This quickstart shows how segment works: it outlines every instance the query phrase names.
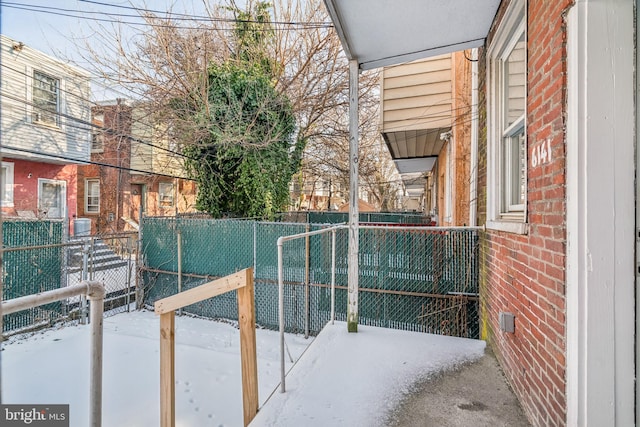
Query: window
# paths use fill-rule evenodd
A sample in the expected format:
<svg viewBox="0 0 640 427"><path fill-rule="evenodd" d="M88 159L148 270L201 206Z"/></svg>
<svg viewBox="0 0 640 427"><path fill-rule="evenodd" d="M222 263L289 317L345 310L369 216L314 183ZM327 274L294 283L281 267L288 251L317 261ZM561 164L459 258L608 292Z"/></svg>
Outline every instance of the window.
<svg viewBox="0 0 640 427"><path fill-rule="evenodd" d="M487 190L488 204L488 227L519 233L526 233L527 159L526 116L526 21L524 0L513 0L510 5L488 51L488 68L487 72L489 88L488 107L489 116L488 149L488 186Z"/></svg>
<svg viewBox="0 0 640 427"><path fill-rule="evenodd" d="M169 208L174 207L174 183L159 183L159 206L162 208Z"/></svg>
<svg viewBox="0 0 640 427"><path fill-rule="evenodd" d="M60 83L59 79L54 78L38 71L34 71L33 76L32 101L33 106L32 115L33 122L55 126L59 126L59 87Z"/></svg>
<svg viewBox="0 0 640 427"><path fill-rule="evenodd" d="M89 214L94 213L100 213L100 181L97 179L87 179L85 182L85 213Z"/></svg>
<svg viewBox="0 0 640 427"><path fill-rule="evenodd" d="M104 149L104 114L96 114L93 118L92 136L91 147L91 153L102 153Z"/></svg>
<svg viewBox="0 0 640 427"><path fill-rule="evenodd" d="M14 207L13 195L14 173L14 163L2 162L0 171L1 195L1 205L4 207Z"/></svg>

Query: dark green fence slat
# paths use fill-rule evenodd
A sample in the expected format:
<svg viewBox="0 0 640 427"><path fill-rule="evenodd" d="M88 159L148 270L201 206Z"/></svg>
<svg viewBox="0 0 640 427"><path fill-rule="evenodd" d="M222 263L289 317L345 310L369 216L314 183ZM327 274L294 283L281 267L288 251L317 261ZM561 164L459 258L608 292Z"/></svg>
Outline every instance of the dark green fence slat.
<svg viewBox="0 0 640 427"><path fill-rule="evenodd" d="M427 227L409 229L400 226L359 230L359 315L361 324L478 338L478 300L472 295L478 293L478 239L476 231L471 229L435 229ZM346 219L336 213L307 213L317 224L274 223L234 220L167 218L145 218L142 223L142 247L147 270L143 274L146 303L150 304L159 299L177 292L177 275L161 271L177 272L177 234L179 230L182 241L182 270L185 275L220 277L250 266L254 266L255 282L256 314L258 323L274 329L278 328L277 249L276 242L279 237L317 230ZM308 284L310 330L317 333L327 323L330 313L331 233L284 242L283 253L285 291L285 321L287 330L298 332L304 328L306 288ZM235 292L184 309L189 313L207 317L237 319ZM342 229L337 232L336 247L336 285L346 289L348 281L348 230ZM364 214L361 220L371 222L410 221L416 218L378 214ZM346 319L346 290L338 288L336 310L338 319ZM183 291L207 281L184 276Z"/></svg>

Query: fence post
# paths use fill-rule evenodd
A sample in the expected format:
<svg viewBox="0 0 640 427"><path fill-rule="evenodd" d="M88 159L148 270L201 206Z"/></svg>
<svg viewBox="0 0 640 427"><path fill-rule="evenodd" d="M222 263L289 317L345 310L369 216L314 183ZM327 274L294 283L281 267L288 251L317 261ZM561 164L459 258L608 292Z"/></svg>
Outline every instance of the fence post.
<svg viewBox="0 0 640 427"><path fill-rule="evenodd" d="M280 389L281 393L285 393L285 359L284 352L285 354L284 331L285 327L284 323L285 319L284 312L284 284L283 261L283 241L281 236L277 241L278 263L278 279L279 299L278 303L279 315L280 354L281 385Z"/></svg>
<svg viewBox="0 0 640 427"><path fill-rule="evenodd" d="M253 227L253 272L254 280L256 275L257 267L257 228L258 222L254 220Z"/></svg>
<svg viewBox="0 0 640 427"><path fill-rule="evenodd" d="M130 312L131 281L132 275L132 248L131 242L132 236L126 236L127 242L128 261L127 266L127 285L126 298L127 312Z"/></svg>
<svg viewBox="0 0 640 427"><path fill-rule="evenodd" d="M335 288L336 266L336 229L332 229L332 255L331 278L331 323L334 324L335 318Z"/></svg>
<svg viewBox="0 0 640 427"><path fill-rule="evenodd" d="M82 250L83 256L83 262L82 267L81 280L84 281L88 280L88 262L89 246L88 241L84 241ZM88 316L87 297L83 294L80 298L80 324L86 324Z"/></svg>
<svg viewBox="0 0 640 427"><path fill-rule="evenodd" d="M178 227L177 232L177 252L178 263L177 268L178 280L177 284L178 288L177 291L178 293L182 292L182 246L181 231ZM182 309L178 309L178 315L182 315Z"/></svg>
<svg viewBox="0 0 640 427"><path fill-rule="evenodd" d="M309 328L310 306L310 300L309 302L310 294L310 236L307 235L305 238L305 270L304 293L304 321L305 339L309 339ZM310 224L307 223L305 227L305 232L309 233L310 229Z"/></svg>
<svg viewBox="0 0 640 427"><path fill-rule="evenodd" d="M138 310L142 308L144 303L144 291L142 285L142 268L144 264L142 249L143 225L143 216L142 205L139 209L139 219L138 236L136 244L136 281L136 309Z"/></svg>

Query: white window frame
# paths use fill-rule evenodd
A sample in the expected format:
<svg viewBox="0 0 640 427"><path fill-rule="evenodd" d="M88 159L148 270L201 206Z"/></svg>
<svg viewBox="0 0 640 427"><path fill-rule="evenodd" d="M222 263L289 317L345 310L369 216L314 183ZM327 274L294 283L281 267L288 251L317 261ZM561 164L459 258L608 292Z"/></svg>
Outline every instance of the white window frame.
<svg viewBox="0 0 640 427"><path fill-rule="evenodd" d="M31 119L33 123L57 128L61 127L61 120L60 116L62 104L61 95L62 83L62 79L37 69L33 69L31 75L31 102L32 106L31 111ZM35 100L34 86L36 79L36 73L56 81L56 99L54 117L54 121L41 120L37 118L38 110Z"/></svg>
<svg viewBox="0 0 640 427"><path fill-rule="evenodd" d="M85 205L84 210L86 215L99 214L100 212L101 197L100 184L100 180L97 178L90 178L85 180ZM91 188L90 184L97 182L98 183L98 191L97 198L98 200L97 205L93 204L90 204L90 199L97 197L90 194L89 188ZM97 207L97 209L94 208Z"/></svg>
<svg viewBox="0 0 640 427"><path fill-rule="evenodd" d="M2 188L1 192L0 201L2 207L14 207L14 163L10 162L1 162L1 166L2 170L6 171L0 179L2 180Z"/></svg>
<svg viewBox="0 0 640 427"><path fill-rule="evenodd" d="M175 207L175 186L173 182L160 182L158 185L158 204L160 209L166 209ZM170 205L163 205L163 200L165 196L170 196ZM170 191L165 190L169 187Z"/></svg>
<svg viewBox="0 0 640 427"><path fill-rule="evenodd" d="M527 113L526 104L526 70L525 74L525 114L507 127L504 109L505 103L504 76L504 65L506 60L518 41L523 35L526 44L526 0L512 0L509 5L501 23L487 52L487 82L488 86L487 109L488 113L487 152L487 228L521 234L528 233L527 214L527 146L526 117ZM510 194L511 190L508 186L509 178L514 173L505 162L505 140L519 134L523 132L525 150L524 157L525 163L524 204L511 204L507 202L506 194ZM525 70L527 69L525 54Z"/></svg>

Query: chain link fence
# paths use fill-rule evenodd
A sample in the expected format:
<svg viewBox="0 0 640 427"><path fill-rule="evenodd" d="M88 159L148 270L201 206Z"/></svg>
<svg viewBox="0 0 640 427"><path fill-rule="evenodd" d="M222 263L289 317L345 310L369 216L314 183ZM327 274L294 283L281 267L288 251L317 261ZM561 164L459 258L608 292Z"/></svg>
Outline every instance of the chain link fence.
<svg viewBox="0 0 640 427"><path fill-rule="evenodd" d="M430 224L432 220L430 216L425 216L424 214L411 212L360 212L359 217L359 223L377 223L386 224L425 225ZM349 212L325 211L292 211L279 214L279 220L283 222L289 222L313 224L334 224L345 223L349 221Z"/></svg>
<svg viewBox="0 0 640 427"><path fill-rule="evenodd" d="M68 224L63 220L36 219L15 219L3 218L2 226L3 234L3 301L77 284L86 279L104 282L107 294L105 300L105 316L128 310L135 301L137 244L138 240L137 233L99 236L87 236L68 238ZM3 316L3 333L11 334L46 326L65 320L85 321L88 314L87 302L78 297Z"/></svg>
<svg viewBox="0 0 640 427"><path fill-rule="evenodd" d="M397 226L362 226L360 230L359 277L359 323L369 325L475 338L479 336L478 319L478 238L476 230L468 228L409 227ZM253 221L146 217L142 222L141 299L149 306L157 300L191 288L250 266L254 267L257 322L267 328L278 329L278 273L276 244L279 237L327 228L328 224L272 223ZM286 242L283 247L285 314L286 330L293 332L318 333L330 318L331 248L331 233L326 233ZM336 237L336 315L339 320L346 320L347 292L348 230L340 229ZM185 312L205 317L237 319L236 294L230 293L184 308Z"/></svg>

